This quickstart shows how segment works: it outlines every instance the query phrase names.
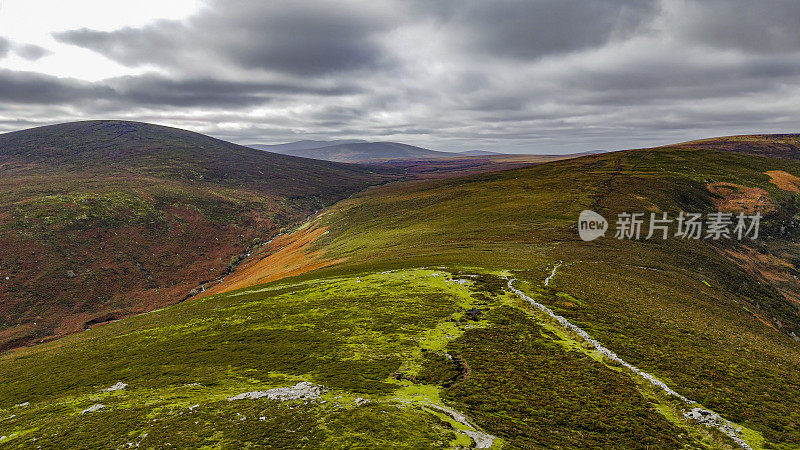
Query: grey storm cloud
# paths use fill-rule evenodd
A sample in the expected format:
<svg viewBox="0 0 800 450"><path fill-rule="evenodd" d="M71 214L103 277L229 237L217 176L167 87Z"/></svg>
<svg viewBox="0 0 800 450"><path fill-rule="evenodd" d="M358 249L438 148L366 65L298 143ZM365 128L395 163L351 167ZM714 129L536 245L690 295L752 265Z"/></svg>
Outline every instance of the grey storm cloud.
<svg viewBox="0 0 800 450"><path fill-rule="evenodd" d="M571 0L491 1L377 0L369 2L343 1L210 1L186 20L161 20L140 27L111 30L76 28L52 34L61 43L85 48L142 73L92 82L0 69L0 117L14 117L0 123L1 129L11 129L20 124L113 116L182 126L243 143L270 143L309 138L358 138L401 141L446 150L482 148L503 151L559 152L640 147L714 135L765 132L796 132L800 100L800 3L792 0ZM0 59L10 51L32 60L45 55L46 49L25 48L0 37Z"/></svg>
<svg viewBox="0 0 800 450"><path fill-rule="evenodd" d="M86 100L110 96L114 91L110 88L76 80L67 80L34 72L15 71L0 69L0 103L13 104L49 104L80 103Z"/></svg>
<svg viewBox="0 0 800 450"><path fill-rule="evenodd" d="M379 66L390 63L373 37L390 25L386 17L362 12L364 4L343 5L332 2L262 2L258 1L220 2L186 22L160 21L142 28L127 28L109 32L81 29L56 33L55 38L63 42L80 46L99 52L120 63L132 66L153 63L178 67L193 58L209 58L246 68L290 73L296 75L317 75Z"/></svg>
<svg viewBox="0 0 800 450"><path fill-rule="evenodd" d="M650 19L657 10L657 3L649 0L623 1L549 0L530 1L498 0L489 2L481 0L468 0L457 4L422 2L420 6L432 7L442 24L451 28L458 33L466 47L493 55L528 60L550 55L603 46L611 40L629 36Z"/></svg>
<svg viewBox="0 0 800 450"><path fill-rule="evenodd" d="M301 94L317 96L334 96L356 91L353 86L315 87L293 83L234 82L204 78L176 80L157 75L129 76L115 78L93 83L44 75L33 72L12 71L0 69L0 102L38 104L92 104L100 106L110 112L136 106L225 107L264 104L275 98Z"/></svg>

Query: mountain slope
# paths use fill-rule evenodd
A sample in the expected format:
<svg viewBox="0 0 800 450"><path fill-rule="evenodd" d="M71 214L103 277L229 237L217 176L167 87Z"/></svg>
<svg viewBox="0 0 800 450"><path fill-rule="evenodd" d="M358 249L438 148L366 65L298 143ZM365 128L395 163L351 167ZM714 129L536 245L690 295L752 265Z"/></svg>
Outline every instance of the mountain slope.
<svg viewBox="0 0 800 450"><path fill-rule="evenodd" d="M481 156L498 155L502 155L502 153L494 152L490 151L476 150L470 150L466 151L463 151L458 153L458 154L466 156Z"/></svg>
<svg viewBox="0 0 800 450"><path fill-rule="evenodd" d="M362 140L334 140L330 141L308 140L299 141L282 144L255 144L247 146L252 148L284 154L292 154L292 151L313 149L342 144L365 143L368 141Z"/></svg>
<svg viewBox="0 0 800 450"><path fill-rule="evenodd" d="M255 241L270 239L276 232L322 207L382 179L365 168L302 159L254 150L188 131L143 123L112 121L91 121L55 125L0 135L0 185L4 194L0 204L0 350L76 331L89 326L180 301L201 284L221 277Z"/></svg>
<svg viewBox="0 0 800 450"><path fill-rule="evenodd" d="M793 159L800 159L800 134L768 134L764 135L747 135L729 136L690 141L676 145L676 147L700 148L706 149L759 155L773 157L777 157Z"/></svg>
<svg viewBox="0 0 800 450"><path fill-rule="evenodd" d="M313 148L262 148L264 149L301 157L340 162L357 162L396 159L418 159L449 158L458 157L459 154L444 152L439 152L406 144L389 142L356 142L354 143L343 143Z"/></svg>
<svg viewBox="0 0 800 450"><path fill-rule="evenodd" d="M0 355L0 432L11 445L157 446L202 447L438 448L442 447L724 449L741 447L727 433L684 416L697 408L713 410L749 448L800 448L800 345L791 337L800 324L791 281L798 252L794 226L779 214L797 200L769 174L800 176L799 162L726 152L672 148L612 153L475 176L391 184L368 190L335 204L291 233L254 249L253 255L210 295L50 342ZM754 210L765 213L764 239L748 243L683 240L618 240L610 236L586 243L577 238L576 220L582 209L592 209L612 220L618 212L711 211L721 208ZM546 307L617 355L616 360L529 300ZM693 403L677 398L619 361L639 368Z"/></svg>
<svg viewBox="0 0 800 450"><path fill-rule="evenodd" d="M373 190L343 201L308 225L327 231L303 252L310 264L325 259L327 267L305 274L301 279L376 272L403 267L444 267L512 273L531 295L588 332L627 361L666 382L671 388L745 427L745 436L756 447L766 441L777 447L796 448L800 443L800 397L792 390L800 385L800 345L796 341L800 327L800 287L796 281L797 239L779 234L785 225L775 213L794 198L769 175L777 171L800 177L800 166L796 162L722 152L679 149L656 149L599 155L504 172L443 181L396 184ZM510 337L507 322L490 330L469 332L451 347L466 356L474 380L443 389L442 395L469 417L481 417L486 430L522 447L538 441L514 424L542 408L550 414L578 414L567 406L531 405L528 367L507 366L508 373L497 374L498 361L518 361L525 356L509 341L507 350L497 351L491 344ZM694 211L707 212L737 204L727 201L751 192L767 197L762 241L741 243L682 240L633 241L605 238L588 244L578 239L575 224L580 211L589 207L610 219L625 211ZM550 374L565 383L566 372ZM501 391L506 404L493 403ZM554 438L565 431L551 428ZM492 412L484 412L484 404L492 404ZM247 285L239 278L236 288ZM530 405L517 408L515 401Z"/></svg>

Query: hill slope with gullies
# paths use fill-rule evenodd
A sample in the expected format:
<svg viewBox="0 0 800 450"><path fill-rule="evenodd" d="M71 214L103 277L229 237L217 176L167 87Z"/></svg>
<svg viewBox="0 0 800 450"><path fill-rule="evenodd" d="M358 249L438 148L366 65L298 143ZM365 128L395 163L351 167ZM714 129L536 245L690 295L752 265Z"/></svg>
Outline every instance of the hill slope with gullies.
<svg viewBox="0 0 800 450"><path fill-rule="evenodd" d="M180 301L200 286L225 274L254 243L270 239L282 228L294 224L315 211L385 178L366 168L291 157L255 150L184 130L143 123L116 121L90 121L54 125L0 135L0 282L0 350L25 345Z"/></svg>
<svg viewBox="0 0 800 450"><path fill-rule="evenodd" d="M609 153L466 177L396 183L371 188L335 204L289 233L256 247L232 275L192 300L42 344L0 354L0 441L11 446L161 447L390 448L499 448L800 449L800 370L798 260L800 163L786 159L675 147ZM613 232L588 243L578 237L577 218L587 208L614 222L619 213L740 212L763 214L759 239L615 239Z"/></svg>
<svg viewBox="0 0 800 450"><path fill-rule="evenodd" d="M678 144L677 147L695 148L751 154L792 159L800 159L800 134L765 134L763 135L742 135L721 137L697 140Z"/></svg>

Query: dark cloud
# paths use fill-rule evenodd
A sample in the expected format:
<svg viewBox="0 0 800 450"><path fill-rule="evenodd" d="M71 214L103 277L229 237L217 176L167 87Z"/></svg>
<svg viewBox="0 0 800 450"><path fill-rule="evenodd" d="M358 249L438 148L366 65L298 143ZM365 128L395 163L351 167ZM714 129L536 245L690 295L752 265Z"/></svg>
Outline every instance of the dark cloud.
<svg viewBox="0 0 800 450"><path fill-rule="evenodd" d="M532 1L498 0L489 2L481 0L472 0L457 3L437 3L432 8L445 26L451 27L458 32L465 46L493 55L528 60L550 55L592 48L601 47L613 39L622 39L632 34L651 18L657 10L657 2L649 0L618 0L596 1L574 0L544 0ZM432 5L423 1L422 5Z"/></svg>
<svg viewBox="0 0 800 450"><path fill-rule="evenodd" d="M323 86L317 87L311 85L293 82L251 82L229 81L208 78L176 80L157 75L145 75L124 77L108 80L107 84L114 88L120 98L137 105L165 105L185 107L228 107L257 105L267 103L276 98L297 95L310 95L323 97L343 95L357 92L357 88L346 83L328 87Z"/></svg>
<svg viewBox="0 0 800 450"><path fill-rule="evenodd" d="M377 67L388 62L375 40L375 35L390 24L384 16L364 13L365 4L347 4L328 2L262 2L258 1L224 2L220 0L187 22L161 21L142 28L129 28L108 32L82 29L56 33L55 38L63 42L80 46L99 52L120 63L132 66L154 64L172 67L186 64L191 66L205 59L232 64L245 69L256 69L302 75L316 75Z"/></svg>
<svg viewBox="0 0 800 450"><path fill-rule="evenodd" d="M675 33L688 41L698 45L712 46L722 49L732 49L753 52L797 52L800 45L800 28L797 23L800 18L800 2L793 0L765 0L761 1L739 0L707 0L702 2L682 3L675 5L673 14Z"/></svg>
<svg viewBox="0 0 800 450"><path fill-rule="evenodd" d="M224 108L250 106L270 103L273 99L296 95L333 96L356 92L355 88L347 85L327 87L317 87L295 83L226 81L208 78L177 80L158 75L126 76L93 83L44 75L33 72L12 71L0 69L0 102L30 104L66 104L92 106L107 111L123 110L132 107L153 106Z"/></svg>
<svg viewBox="0 0 800 450"><path fill-rule="evenodd" d="M547 153L649 146L711 135L795 131L800 101L800 3L788 0L705 0L564 0L498 1L375 0L370 2L340 1L209 1L195 15L181 21L159 21L140 27L103 31L80 28L53 34L60 42L87 48L134 70L138 74L91 82L0 69L0 117L14 117L20 123L112 116L181 126L236 141L270 143L308 138L359 138L400 141L447 150L483 148L504 151L537 151ZM0 38L0 55L23 48ZM35 59L42 52L30 48L28 58ZM0 129L9 129L11 122L4 121Z"/></svg>
<svg viewBox="0 0 800 450"><path fill-rule="evenodd" d="M59 78L34 72L12 71L0 68L0 102L26 104L51 104L78 103L102 97L111 97L114 93L112 89L91 83Z"/></svg>

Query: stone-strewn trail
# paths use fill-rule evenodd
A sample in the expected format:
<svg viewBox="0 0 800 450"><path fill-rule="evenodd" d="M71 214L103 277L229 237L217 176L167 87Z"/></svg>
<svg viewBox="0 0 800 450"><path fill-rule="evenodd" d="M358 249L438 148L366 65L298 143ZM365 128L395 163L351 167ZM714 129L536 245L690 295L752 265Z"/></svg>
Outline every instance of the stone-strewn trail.
<svg viewBox="0 0 800 450"><path fill-rule="evenodd" d="M690 411L683 413L686 418L694 420L707 426L716 428L736 442L742 449L753 450L750 446L741 436L741 429L715 412L701 408L698 403L683 396L652 375L625 361L593 338L584 330L570 322L562 316L556 314L546 306L537 302L532 298L513 286L515 279L508 280L508 287L512 292L538 309L542 311L560 323L563 327L571 330L576 333L600 353L621 365L671 396L675 397L690 405L694 406ZM555 271L562 263L555 265L550 275L545 281L545 287L549 284L550 279L555 275Z"/></svg>

